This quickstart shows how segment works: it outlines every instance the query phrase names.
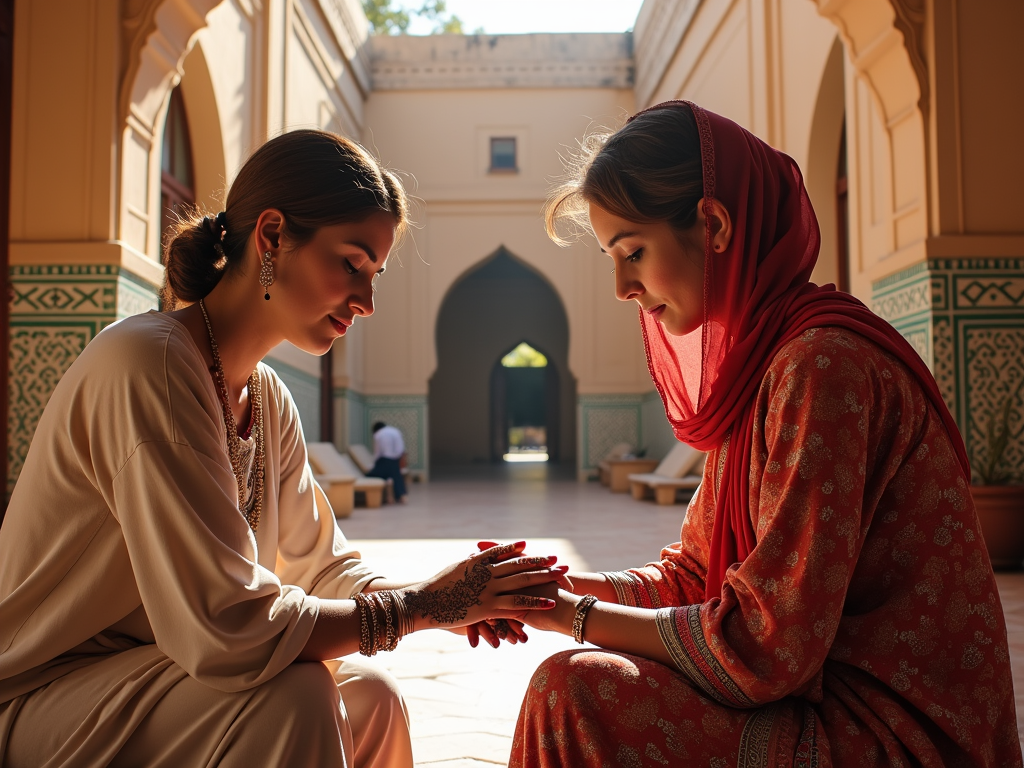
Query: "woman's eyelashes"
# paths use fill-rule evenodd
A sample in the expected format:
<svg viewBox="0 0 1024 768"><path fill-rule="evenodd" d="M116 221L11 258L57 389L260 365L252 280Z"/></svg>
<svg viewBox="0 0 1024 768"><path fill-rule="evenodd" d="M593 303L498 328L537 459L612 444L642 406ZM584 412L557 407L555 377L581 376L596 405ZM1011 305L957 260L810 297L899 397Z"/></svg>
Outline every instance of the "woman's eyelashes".
<svg viewBox="0 0 1024 768"><path fill-rule="evenodd" d="M344 265L347 272L351 275L357 274L359 271L359 269L353 265L351 261L347 257L344 261Z"/></svg>
<svg viewBox="0 0 1024 768"><path fill-rule="evenodd" d="M627 255L623 258L624 262L635 263L639 261L641 256L642 256L643 248L641 247ZM616 271L614 267L611 271L613 273Z"/></svg>

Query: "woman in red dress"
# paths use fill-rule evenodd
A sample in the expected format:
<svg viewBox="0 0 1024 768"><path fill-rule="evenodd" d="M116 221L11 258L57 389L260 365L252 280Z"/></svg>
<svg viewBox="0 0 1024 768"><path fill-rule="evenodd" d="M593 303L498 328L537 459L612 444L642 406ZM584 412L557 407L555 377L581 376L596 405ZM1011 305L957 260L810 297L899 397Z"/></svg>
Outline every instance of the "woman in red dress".
<svg viewBox="0 0 1024 768"><path fill-rule="evenodd" d="M853 297L809 282L821 236L797 164L732 122L686 102L668 102L642 112L615 134L584 143L577 174L554 195L548 209L549 233L565 218L590 228L615 265L616 297L638 302L649 366L677 438L709 453L702 484L686 511L679 542L664 548L659 562L617 573L572 574L575 594L561 590L555 610L528 615L529 624L581 637L605 650L568 651L545 660L531 681L514 738L511 766L560 766L1022 766L1006 634L997 588L969 490L969 468L962 440L927 366L901 336Z"/></svg>

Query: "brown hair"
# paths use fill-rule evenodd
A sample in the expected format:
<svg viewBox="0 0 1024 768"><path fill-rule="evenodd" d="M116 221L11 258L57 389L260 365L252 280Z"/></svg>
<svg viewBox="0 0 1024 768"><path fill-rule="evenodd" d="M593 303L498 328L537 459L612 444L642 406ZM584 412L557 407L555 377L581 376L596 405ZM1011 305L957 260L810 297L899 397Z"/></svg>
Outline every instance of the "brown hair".
<svg viewBox="0 0 1024 768"><path fill-rule="evenodd" d="M171 310L181 303L192 303L208 295L226 272L243 262L246 245L261 213L270 208L280 210L285 216L285 235L294 247L307 243L321 227L363 220L378 210L393 214L397 226L396 241L408 227L408 201L400 180L359 145L337 134L316 130L296 130L273 138L258 149L243 166L228 192L224 213L215 218L204 217L198 209L183 217L166 239L164 307Z"/></svg>
<svg viewBox="0 0 1024 768"><path fill-rule="evenodd" d="M641 113L615 132L601 131L589 134L580 142L580 150L566 160L566 174L550 195L544 211L545 227L550 238L560 245L567 245L589 227L588 204L592 203L617 216L638 223L667 221L679 232L689 229L696 222L697 206L703 195L702 157L696 123L690 107L673 105ZM560 235L556 229L560 223L569 223L569 236Z"/></svg>

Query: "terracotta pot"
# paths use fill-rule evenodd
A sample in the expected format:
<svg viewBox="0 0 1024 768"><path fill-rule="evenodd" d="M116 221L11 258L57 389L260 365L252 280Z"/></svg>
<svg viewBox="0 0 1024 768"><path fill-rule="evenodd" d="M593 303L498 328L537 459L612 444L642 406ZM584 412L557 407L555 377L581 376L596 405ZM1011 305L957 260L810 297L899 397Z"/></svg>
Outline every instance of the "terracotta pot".
<svg viewBox="0 0 1024 768"><path fill-rule="evenodd" d="M994 569L999 570L1020 570L1024 564L1024 485L1009 485L1003 486L994 485L990 486L970 486L983 533Z"/></svg>

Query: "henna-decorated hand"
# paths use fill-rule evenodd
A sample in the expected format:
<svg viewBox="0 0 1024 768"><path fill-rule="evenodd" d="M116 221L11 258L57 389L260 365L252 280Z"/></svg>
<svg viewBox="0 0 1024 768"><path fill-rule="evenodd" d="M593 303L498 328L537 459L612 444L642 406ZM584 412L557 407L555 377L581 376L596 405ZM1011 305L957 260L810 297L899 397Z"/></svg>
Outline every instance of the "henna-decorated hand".
<svg viewBox="0 0 1024 768"><path fill-rule="evenodd" d="M433 578L420 584L401 590L403 601L412 614L415 628L468 626L489 619L520 619L528 612L548 609L554 605L553 601L544 597L516 593L537 585L559 582L564 579L565 567L553 567L555 557L521 557L525 541L490 548L447 568Z"/></svg>
<svg viewBox="0 0 1024 768"><path fill-rule="evenodd" d="M573 585L571 579L567 574L567 569L563 569L562 577L555 581L559 587L569 592L573 592ZM485 540L478 542L478 548L482 551L488 550L501 546L495 542ZM526 556L524 552L522 557L517 557L517 552L511 552L500 557L498 562L504 562L514 558L521 559ZM554 590L549 596L554 597ZM533 591L536 595L542 592ZM526 593L531 593L528 589Z"/></svg>

